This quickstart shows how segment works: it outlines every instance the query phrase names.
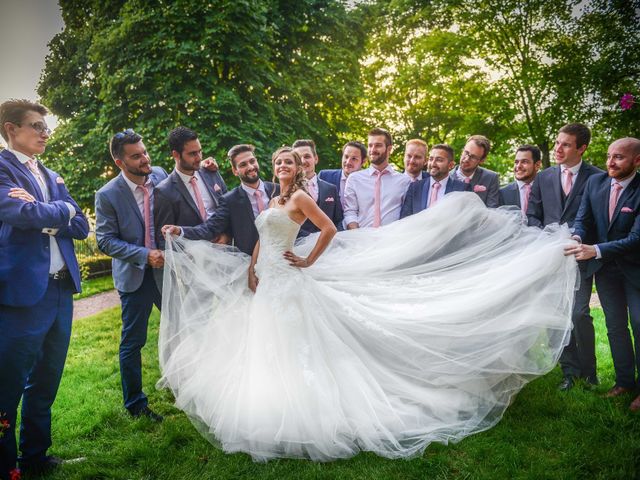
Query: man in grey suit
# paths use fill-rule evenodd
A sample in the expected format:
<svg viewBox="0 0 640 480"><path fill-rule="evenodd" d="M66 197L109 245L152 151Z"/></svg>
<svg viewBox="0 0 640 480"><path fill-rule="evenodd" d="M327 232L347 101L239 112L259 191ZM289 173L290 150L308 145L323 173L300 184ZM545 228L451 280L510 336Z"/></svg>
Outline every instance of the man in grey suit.
<svg viewBox="0 0 640 480"><path fill-rule="evenodd" d="M467 141L461 155L459 165L451 174L455 178L469 185L470 190L478 194L487 207L494 208L499 206L499 177L497 173L484 168L480 166L485 160L490 150L491 145L488 139L481 135L473 135Z"/></svg>
<svg viewBox="0 0 640 480"><path fill-rule="evenodd" d="M159 309L161 305L161 297L154 278L153 269L162 267L164 263L163 251L156 247L153 217L154 187L168 175L161 167L151 167L151 161L141 137L132 130L128 129L113 136L110 143L110 152L121 173L96 192L96 236L99 250L112 257L112 269L115 286L120 296L122 307L122 330L119 357L124 403L125 407L133 417L145 416L154 421L162 421L162 417L148 408L148 400L142 388L141 349L146 344L148 319L154 304Z"/></svg>
<svg viewBox="0 0 640 480"><path fill-rule="evenodd" d="M553 223L566 224L572 229L587 180L592 175L603 171L588 164L581 159L587 148L591 137L590 129L582 124L576 123L563 126L559 131L553 151L557 166L547 168L538 174L532 188L527 213L529 225L542 228ZM587 273L585 262L581 261L579 265L580 271L580 284L575 296L572 318L573 326L570 342L565 348L560 359L560 363L564 377L558 389L567 390L572 388L576 379L582 379L589 384L597 385L595 345L595 334L589 305L592 289L593 275ZM583 243L592 243L592 238L583 238Z"/></svg>
<svg viewBox="0 0 640 480"><path fill-rule="evenodd" d="M175 168L167 178L158 184L154 190L154 216L155 236L158 247L164 250L165 240L161 232L161 227L168 224L190 226L199 225L215 212L222 195L227 192L227 187L219 172L201 168L202 156L202 148L196 133L192 130L181 126L171 131L168 138L169 147L175 162Z"/></svg>
<svg viewBox="0 0 640 480"><path fill-rule="evenodd" d="M529 201L532 185L541 166L541 152L539 148L533 145L526 144L519 147L516 151L514 166L514 172L515 180L509 184L501 188L499 192L499 201L501 206L506 205L511 205L519 207L522 211L525 219Z"/></svg>

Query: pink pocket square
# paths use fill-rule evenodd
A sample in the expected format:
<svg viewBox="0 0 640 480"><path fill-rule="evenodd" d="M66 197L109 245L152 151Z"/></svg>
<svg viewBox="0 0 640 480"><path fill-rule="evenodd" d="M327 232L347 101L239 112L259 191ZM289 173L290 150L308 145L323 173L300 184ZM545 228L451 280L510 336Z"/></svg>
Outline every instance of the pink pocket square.
<svg viewBox="0 0 640 480"><path fill-rule="evenodd" d="M621 209L621 213L633 213L633 209L632 209L628 207L624 207Z"/></svg>
<svg viewBox="0 0 640 480"><path fill-rule="evenodd" d="M335 201L333 197L327 197L325 200L325 202L330 203Z"/></svg>
<svg viewBox="0 0 640 480"><path fill-rule="evenodd" d="M486 187L482 185L477 185L473 187L473 191L476 192L482 192L486 191Z"/></svg>
<svg viewBox="0 0 640 480"><path fill-rule="evenodd" d="M214 191L218 192L219 190L220 192L221 188L218 184L214 184Z"/></svg>
<svg viewBox="0 0 640 480"><path fill-rule="evenodd" d="M56 179L56 183L60 184L64 184L65 183L62 177L57 177Z"/></svg>

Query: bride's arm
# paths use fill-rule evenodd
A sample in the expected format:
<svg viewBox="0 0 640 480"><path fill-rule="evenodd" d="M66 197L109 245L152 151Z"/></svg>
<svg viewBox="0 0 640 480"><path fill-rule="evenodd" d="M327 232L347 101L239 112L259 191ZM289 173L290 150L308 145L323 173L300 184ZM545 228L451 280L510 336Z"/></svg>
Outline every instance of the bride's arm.
<svg viewBox="0 0 640 480"><path fill-rule="evenodd" d="M255 273L255 265L258 257L260 245L259 239L255 245L250 264L248 271L248 285L249 289L255 293L259 281Z"/></svg>
<svg viewBox="0 0 640 480"><path fill-rule="evenodd" d="M305 193L296 196L291 199L304 215L307 218L320 230L320 234L314 247L306 258L299 257L289 251L284 253L285 259L289 261L290 265L298 267L307 267L312 265L317 260L327 247L337 230L330 218L322 211L311 197Z"/></svg>

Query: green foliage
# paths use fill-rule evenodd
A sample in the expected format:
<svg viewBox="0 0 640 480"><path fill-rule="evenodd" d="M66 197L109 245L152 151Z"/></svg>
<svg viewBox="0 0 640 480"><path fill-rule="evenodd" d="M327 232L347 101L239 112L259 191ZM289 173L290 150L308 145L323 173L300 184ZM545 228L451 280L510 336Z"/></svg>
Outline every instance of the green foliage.
<svg viewBox="0 0 640 480"><path fill-rule="evenodd" d="M106 275L81 280L82 292L74 295L74 300L76 300L88 297L114 289L113 279L110 273Z"/></svg>

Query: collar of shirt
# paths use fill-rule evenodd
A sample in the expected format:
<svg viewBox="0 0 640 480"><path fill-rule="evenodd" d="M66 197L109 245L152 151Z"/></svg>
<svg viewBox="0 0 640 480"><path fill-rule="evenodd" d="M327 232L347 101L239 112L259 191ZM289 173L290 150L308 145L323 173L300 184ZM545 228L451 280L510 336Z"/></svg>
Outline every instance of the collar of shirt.
<svg viewBox="0 0 640 480"><path fill-rule="evenodd" d="M443 179L439 181L435 180L435 178L431 176L430 177L430 188L433 187L434 183L439 182L442 188L446 188L447 183L449 178L448 176Z"/></svg>
<svg viewBox="0 0 640 480"><path fill-rule="evenodd" d="M472 175L468 177L462 173L462 172L458 166L455 171L458 178L460 180L464 182L466 178L472 179L475 174L477 169L475 170L474 171Z"/></svg>
<svg viewBox="0 0 640 480"><path fill-rule="evenodd" d="M184 183L186 187L190 182L192 177L192 176L186 174L176 169L176 171L178 175ZM194 177L195 175L199 182L200 181L200 177L199 179L197 175L196 176L197 172L194 172Z"/></svg>
<svg viewBox="0 0 640 480"><path fill-rule="evenodd" d="M613 187L614 183L619 183L623 188L623 190L631 183L637 174L638 173L634 171L633 175L624 180L620 181L617 180L612 178L611 181L611 187Z"/></svg>
<svg viewBox="0 0 640 480"><path fill-rule="evenodd" d="M133 182L123 173L122 172L122 176L132 192L135 192L138 186L142 186ZM148 187L149 186L151 185L151 181L149 177L147 175L144 185Z"/></svg>
<svg viewBox="0 0 640 480"><path fill-rule="evenodd" d="M317 182L318 178L317 175L313 174L315 175L309 179L307 179L307 184L309 185L313 185L317 190Z"/></svg>
<svg viewBox="0 0 640 480"><path fill-rule="evenodd" d="M570 170L574 176L578 174L579 171L582 164L582 160L580 160L580 162L572 167L566 167L565 165L561 165L561 172L563 175L566 169Z"/></svg>
<svg viewBox="0 0 640 480"><path fill-rule="evenodd" d="M22 164L26 164L27 162L31 160L36 161L36 159L29 156L21 152L8 148L7 147L7 151L13 153Z"/></svg>
<svg viewBox="0 0 640 480"><path fill-rule="evenodd" d="M263 181L260 178L258 188L253 188L243 183L241 183L241 187L252 199L254 196L254 194L256 190L260 190L264 195L265 201L267 200L267 196Z"/></svg>
<svg viewBox="0 0 640 480"><path fill-rule="evenodd" d="M522 190L525 185L527 185L527 183L522 181L520 180L516 180L517 185L519 190ZM532 181L528 183L528 184L532 186L534 182L535 181Z"/></svg>
<svg viewBox="0 0 640 480"><path fill-rule="evenodd" d="M341 170L341 174L340 179L341 183L347 182L346 181L348 177L345 174L343 170Z"/></svg>
<svg viewBox="0 0 640 480"><path fill-rule="evenodd" d="M392 164L388 164L385 168L384 170L388 171L390 174L394 174L397 173L395 169L390 165ZM375 171L378 170L372 164L368 169L368 175L373 176L374 176Z"/></svg>

